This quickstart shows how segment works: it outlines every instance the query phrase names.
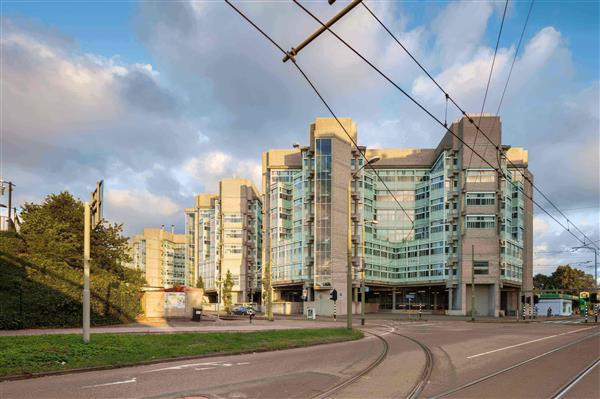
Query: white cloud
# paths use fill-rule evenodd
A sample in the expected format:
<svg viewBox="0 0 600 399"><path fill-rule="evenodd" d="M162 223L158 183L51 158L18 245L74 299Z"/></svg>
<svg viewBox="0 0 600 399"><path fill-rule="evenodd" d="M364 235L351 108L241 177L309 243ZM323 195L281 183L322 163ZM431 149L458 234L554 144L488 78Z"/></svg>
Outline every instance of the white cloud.
<svg viewBox="0 0 600 399"><path fill-rule="evenodd" d="M139 212L156 213L160 215L169 216L181 211L178 205L168 197L153 194L147 191L134 191L123 189L111 189L106 192L106 201L108 206L118 208L122 210L126 210Z"/></svg>
<svg viewBox="0 0 600 399"><path fill-rule="evenodd" d="M231 154L220 151L213 151L200 156L189 159L183 166L183 170L185 174L202 184L204 191L211 192L216 192L218 189L218 182L223 178L232 177L245 178L251 180L260 191L261 185L262 167L260 163L251 159L236 159Z"/></svg>

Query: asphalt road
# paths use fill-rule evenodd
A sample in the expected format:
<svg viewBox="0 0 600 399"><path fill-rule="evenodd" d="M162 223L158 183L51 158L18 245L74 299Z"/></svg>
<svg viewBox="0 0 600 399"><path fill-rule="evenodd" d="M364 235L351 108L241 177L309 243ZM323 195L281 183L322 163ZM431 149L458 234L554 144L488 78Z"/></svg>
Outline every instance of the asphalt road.
<svg viewBox="0 0 600 399"><path fill-rule="evenodd" d="M208 358L110 370L5 382L0 383L0 398L131 398L137 397L280 398L308 398L322 395L335 398L391 398L406 397L421 380L427 360L425 353L418 344L406 338L411 337L429 348L433 358L432 369L420 397L435 397L441 394L454 398L531 398L551 397L570 384L577 375L600 358L600 331L597 326L533 323L472 323L461 321L433 321L411 322L386 319L369 321L366 329L382 338L371 335L359 341L264 353ZM600 398L600 366L596 366L580 378L564 393L563 398ZM374 367L361 377L356 376L370 366ZM330 390L351 379L353 383Z"/></svg>

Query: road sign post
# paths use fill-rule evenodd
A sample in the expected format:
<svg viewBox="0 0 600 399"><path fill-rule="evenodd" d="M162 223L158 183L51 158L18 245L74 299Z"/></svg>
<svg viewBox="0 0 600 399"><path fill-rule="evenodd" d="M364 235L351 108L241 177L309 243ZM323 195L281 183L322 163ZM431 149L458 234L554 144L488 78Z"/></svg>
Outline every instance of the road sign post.
<svg viewBox="0 0 600 399"><path fill-rule="evenodd" d="M83 290L83 321L82 319L83 339L84 343L89 343L90 339L90 253L91 229L101 223L102 217L103 180L96 182L96 188L91 194L91 202L85 202L84 207L84 247L83 262L84 272L83 281L84 285Z"/></svg>

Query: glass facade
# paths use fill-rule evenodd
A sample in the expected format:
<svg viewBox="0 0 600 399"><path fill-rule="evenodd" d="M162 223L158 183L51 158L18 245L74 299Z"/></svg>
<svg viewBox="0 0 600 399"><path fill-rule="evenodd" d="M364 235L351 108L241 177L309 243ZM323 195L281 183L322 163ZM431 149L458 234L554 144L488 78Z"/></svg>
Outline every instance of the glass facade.
<svg viewBox="0 0 600 399"><path fill-rule="evenodd" d="M315 145L316 149L315 154L315 265L314 281L316 286L324 287L331 286L332 282L331 226L331 217L332 197L331 193L332 179L332 150L331 139L317 139Z"/></svg>

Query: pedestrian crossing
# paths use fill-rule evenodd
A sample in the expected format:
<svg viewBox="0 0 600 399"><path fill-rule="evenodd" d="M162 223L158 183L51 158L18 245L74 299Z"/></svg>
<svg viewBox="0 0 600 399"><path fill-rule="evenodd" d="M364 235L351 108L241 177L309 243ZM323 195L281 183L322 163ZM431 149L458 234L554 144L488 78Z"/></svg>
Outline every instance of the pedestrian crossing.
<svg viewBox="0 0 600 399"><path fill-rule="evenodd" d="M585 319L581 318L583 319L577 319L557 320L551 320L545 321L542 323L547 324L578 324L585 323Z"/></svg>

